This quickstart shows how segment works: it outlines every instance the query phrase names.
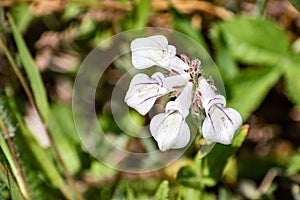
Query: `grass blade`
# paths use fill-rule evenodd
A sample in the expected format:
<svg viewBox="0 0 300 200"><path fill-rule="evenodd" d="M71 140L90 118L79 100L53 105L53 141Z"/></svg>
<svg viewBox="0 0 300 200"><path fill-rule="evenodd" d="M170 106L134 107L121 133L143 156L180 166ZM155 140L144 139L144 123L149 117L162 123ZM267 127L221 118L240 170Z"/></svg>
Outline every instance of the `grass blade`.
<svg viewBox="0 0 300 200"><path fill-rule="evenodd" d="M49 107L47 98L44 86L42 80L41 76L35 63L21 34L17 28L13 19L11 15L8 14L8 18L12 29L13 34L18 50L19 54L25 70L28 76L32 90L35 101L38 109L45 123L48 124L49 118Z"/></svg>

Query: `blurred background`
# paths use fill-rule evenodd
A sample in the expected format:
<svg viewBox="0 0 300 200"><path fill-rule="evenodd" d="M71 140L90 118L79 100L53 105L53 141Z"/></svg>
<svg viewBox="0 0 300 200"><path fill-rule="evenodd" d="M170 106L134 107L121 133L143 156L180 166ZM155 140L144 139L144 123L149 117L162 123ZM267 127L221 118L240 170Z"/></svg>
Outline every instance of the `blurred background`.
<svg viewBox="0 0 300 200"><path fill-rule="evenodd" d="M300 199L300 38L300 3L296 0L213 0L208 1L186 0L147 0L143 1L111 0L100 1L94 0L0 0L0 147L0 199L176 199ZM198 136L191 146L181 158L166 168L147 173L126 173L109 168L98 161L83 148L76 130L72 113L72 91L78 68L84 59L99 43L123 31L144 27L160 27L178 31L190 37L202 45L217 65L225 84L229 107L233 107L241 113L245 125L232 145L228 146L217 144L205 158L199 159L199 150L202 140ZM114 86L124 72L122 67L125 63L111 65L104 73L96 99L97 116L102 127L112 139L123 142L127 149L134 152L145 152L145 149L138 139L124 138L107 107ZM148 121L135 113L136 120L142 124Z"/></svg>

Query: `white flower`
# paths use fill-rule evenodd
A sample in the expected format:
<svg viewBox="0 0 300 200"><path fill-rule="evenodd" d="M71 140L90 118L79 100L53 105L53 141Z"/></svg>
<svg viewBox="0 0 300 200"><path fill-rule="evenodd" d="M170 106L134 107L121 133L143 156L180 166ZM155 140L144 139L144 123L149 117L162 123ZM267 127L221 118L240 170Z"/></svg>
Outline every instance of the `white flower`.
<svg viewBox="0 0 300 200"><path fill-rule="evenodd" d="M204 121L202 125L202 131L203 137L207 140L224 144L231 144L236 133L239 128L242 124L242 119L239 113L235 110L231 108L223 108L217 105L213 105L209 110L207 113L207 116Z"/></svg>
<svg viewBox="0 0 300 200"><path fill-rule="evenodd" d="M174 70L179 73L183 72L183 70L188 68L189 66L184 63L180 58L176 57L176 48L173 46L168 44L166 37L160 35L156 36L152 36L145 38L140 38L133 40L131 44L132 58L132 62L134 67L138 69L143 69L151 67L156 65L166 69L170 71Z"/></svg>
<svg viewBox="0 0 300 200"><path fill-rule="evenodd" d="M239 128L242 124L242 119L239 113L235 110L231 108L225 108L226 104L226 101L223 95L216 95L213 89L209 83L201 76L198 81L199 85L198 90L202 92L200 96L204 110L205 108L206 117L202 125L202 134L205 139L214 142L218 142L224 144L231 144L233 139Z"/></svg>
<svg viewBox="0 0 300 200"><path fill-rule="evenodd" d="M152 37L134 39L131 44L133 66L138 69L143 69L155 66L161 67L169 71L169 76L165 76L159 72L155 73L150 77L144 74L138 74L134 76L131 82L124 101L131 107L137 110L140 114L144 115L149 112L158 98L164 95L168 94L176 99L166 104L165 112L157 115L153 117L150 123L150 132L158 144L159 149L163 151L185 147L189 143L190 137L190 130L185 120L191 111L192 115L197 115L204 109L206 117L203 122L201 131L204 138L212 142L218 142L224 144L230 144L242 123L242 119L239 113L235 110L231 108L226 108L226 100L224 96L216 94L216 90L202 75L201 66L201 62L197 59L191 61L183 54L180 58L176 56L176 48L168 43L167 39L163 36L150 36Z"/></svg>
<svg viewBox="0 0 300 200"><path fill-rule="evenodd" d="M188 83L180 95L175 101L171 101L167 103L166 107L165 112L154 116L150 123L150 130L152 135L157 142L160 150L165 151L171 149L183 148L187 145L190 139L190 130L185 120L185 119L189 113L189 108L191 103L192 89L192 84Z"/></svg>
<svg viewBox="0 0 300 200"><path fill-rule="evenodd" d="M157 72L151 76L151 78L144 74L136 74L131 81L130 85L125 97L125 102L131 107L137 110L140 114L144 115L148 112L150 111L156 100L158 98L164 95L169 91L164 83L165 78L163 74L159 72Z"/></svg>

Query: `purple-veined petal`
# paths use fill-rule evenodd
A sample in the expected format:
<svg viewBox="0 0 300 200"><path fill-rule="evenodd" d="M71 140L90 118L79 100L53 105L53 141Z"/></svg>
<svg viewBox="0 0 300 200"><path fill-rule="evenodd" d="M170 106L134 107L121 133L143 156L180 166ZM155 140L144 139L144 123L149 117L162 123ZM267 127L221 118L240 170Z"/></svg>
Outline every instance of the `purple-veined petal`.
<svg viewBox="0 0 300 200"><path fill-rule="evenodd" d="M188 73L183 74L170 76L165 78L165 84L170 90L172 89L177 90L181 88L185 88L184 87L187 83L189 79L189 77L190 77Z"/></svg>
<svg viewBox="0 0 300 200"><path fill-rule="evenodd" d="M223 108L216 105L213 105L207 114L207 115L202 125L202 134L205 139L210 141L212 142L216 142L224 144L231 144L235 135L242 124L242 119L239 113L235 110L231 108Z"/></svg>
<svg viewBox="0 0 300 200"><path fill-rule="evenodd" d="M202 101L202 105L205 110L206 113L210 110L213 105L218 105L222 107L225 107L226 105L226 100L224 96L220 95L216 95L210 99L205 99Z"/></svg>
<svg viewBox="0 0 300 200"><path fill-rule="evenodd" d="M191 106L192 102L193 83L189 82L188 82L184 88L182 92L177 98L175 101L175 102L179 104L183 111L182 113L184 117L184 118L189 114L189 110Z"/></svg>
<svg viewBox="0 0 300 200"><path fill-rule="evenodd" d="M213 99L216 95L216 94L213 88L212 87L203 76L200 76L198 80L198 90L199 90L201 94L200 97L202 102L204 102L208 100L209 99Z"/></svg>
<svg viewBox="0 0 300 200"><path fill-rule="evenodd" d="M170 59L169 63L164 64L167 65L168 65L169 71L173 72L174 73L182 74L187 73L184 71L189 69L189 65L182 60L178 57L174 56L174 57L171 58L173 59Z"/></svg>
<svg viewBox="0 0 300 200"><path fill-rule="evenodd" d="M133 108L143 115L150 111L156 100L158 98L164 95L168 92L168 90L164 84L164 76L162 73L158 72L151 76L151 78L149 77L145 74L136 74L131 81L130 85L125 97L125 101L127 105Z"/></svg>
<svg viewBox="0 0 300 200"><path fill-rule="evenodd" d="M153 118L150 123L150 131L152 135L157 142L160 150L165 151L171 149L176 149L185 147L188 143L190 139L190 132L189 128L180 112L176 111L175 111L171 113L162 113L155 116Z"/></svg>

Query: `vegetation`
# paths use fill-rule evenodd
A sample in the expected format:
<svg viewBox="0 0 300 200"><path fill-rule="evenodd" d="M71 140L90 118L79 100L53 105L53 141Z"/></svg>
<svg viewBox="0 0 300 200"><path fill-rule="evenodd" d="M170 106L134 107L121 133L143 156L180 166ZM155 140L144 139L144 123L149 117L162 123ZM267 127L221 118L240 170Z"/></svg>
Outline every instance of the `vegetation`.
<svg viewBox="0 0 300 200"><path fill-rule="evenodd" d="M171 1L147 0L143 1L51 0L16 1L10 0L1 0L0 5L0 157L0 199L69 199L155 199L159 200L172 199L201 199L205 200L222 199L300 199L300 63L300 4L295 0L239 0L187 1L177 0ZM72 100L72 89L80 66L88 54L101 42L124 31L148 26L168 28L183 33L202 45L215 62L222 76L226 89L228 105L241 113L244 124L231 145L216 144L206 156L199 149L203 142L198 135L190 147L178 160L162 169L141 173L131 173L112 168L97 160L84 146L79 136L73 119ZM95 100L97 117L102 128L113 141L121 143L134 152L144 152L143 143L131 137L124 138L124 134L115 122L113 116L107 110L112 91L118 79L123 75L128 63L121 61L112 64L104 73L104 77L99 83L98 90ZM133 111L131 116L142 125L149 122Z"/></svg>

